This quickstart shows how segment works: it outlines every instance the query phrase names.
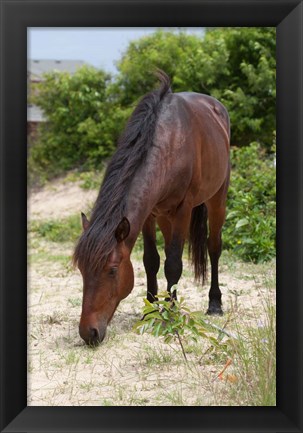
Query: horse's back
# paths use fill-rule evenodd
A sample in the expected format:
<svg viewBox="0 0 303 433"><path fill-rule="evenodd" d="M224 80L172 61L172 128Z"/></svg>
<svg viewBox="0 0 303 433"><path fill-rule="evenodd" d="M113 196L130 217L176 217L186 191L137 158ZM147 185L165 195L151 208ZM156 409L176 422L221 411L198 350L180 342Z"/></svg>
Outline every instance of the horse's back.
<svg viewBox="0 0 303 433"><path fill-rule="evenodd" d="M179 173L175 173L184 179L190 176L190 180L187 188L191 190L194 197L195 204L201 203L216 193L226 178L229 167L229 149L230 127L228 112L222 103L210 96L192 92L182 92L171 94L167 96L161 121L162 129L161 139L167 142L167 146L174 150L177 160L172 166L177 167ZM179 172L182 165L182 173ZM167 140L164 139L167 133Z"/></svg>
<svg viewBox="0 0 303 433"><path fill-rule="evenodd" d="M178 98L180 98L185 101L189 108L194 113L202 120L211 117L217 121L219 121L221 125L224 129L229 139L230 133L230 123L229 116L227 110L223 104L215 98L211 96L194 92L181 92L173 94Z"/></svg>
<svg viewBox="0 0 303 433"><path fill-rule="evenodd" d="M173 213L187 197L191 197L192 205L196 206L213 196L221 186L227 175L229 155L229 123L227 111L220 102L209 96L196 93L168 93L163 100L158 117L153 141L154 145L150 148L149 153L134 182L134 196L139 197L144 189L144 193L157 203L153 211L154 215L161 215L167 212ZM141 185L149 185L149 189L145 190ZM153 180L151 185L149 181L151 177Z"/></svg>

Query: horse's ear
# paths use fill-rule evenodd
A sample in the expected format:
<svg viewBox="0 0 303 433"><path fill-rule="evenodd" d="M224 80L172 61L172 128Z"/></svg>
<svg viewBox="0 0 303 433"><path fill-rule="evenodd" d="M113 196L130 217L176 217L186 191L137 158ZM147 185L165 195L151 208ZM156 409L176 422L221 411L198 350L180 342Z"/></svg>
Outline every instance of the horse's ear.
<svg viewBox="0 0 303 433"><path fill-rule="evenodd" d="M125 217L123 217L123 218L117 227L115 231L115 237L118 243L119 243L125 240L129 234L130 230L130 224L127 218Z"/></svg>
<svg viewBox="0 0 303 433"><path fill-rule="evenodd" d="M82 226L84 231L87 230L88 226L89 226L89 222L86 216L82 211L81 214Z"/></svg>

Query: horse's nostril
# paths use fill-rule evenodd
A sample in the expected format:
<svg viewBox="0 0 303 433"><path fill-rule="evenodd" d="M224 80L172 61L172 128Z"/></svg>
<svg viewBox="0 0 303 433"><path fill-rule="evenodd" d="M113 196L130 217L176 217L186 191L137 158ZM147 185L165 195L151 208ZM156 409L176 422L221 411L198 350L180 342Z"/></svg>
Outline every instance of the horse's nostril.
<svg viewBox="0 0 303 433"><path fill-rule="evenodd" d="M98 340L99 340L99 333L97 329L95 328L90 328L90 331L91 339L94 343L95 342Z"/></svg>
<svg viewBox="0 0 303 433"><path fill-rule="evenodd" d="M89 326L80 324L79 329L79 333L81 337L85 342L86 344L90 345L95 346L102 342L105 336L106 330L106 328L100 327L100 330L97 325L93 326Z"/></svg>

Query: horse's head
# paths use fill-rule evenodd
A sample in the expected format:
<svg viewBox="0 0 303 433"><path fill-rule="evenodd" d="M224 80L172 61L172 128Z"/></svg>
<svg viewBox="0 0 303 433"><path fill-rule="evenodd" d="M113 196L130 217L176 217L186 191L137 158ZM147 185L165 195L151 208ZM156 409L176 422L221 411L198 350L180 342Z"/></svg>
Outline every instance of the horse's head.
<svg viewBox="0 0 303 433"><path fill-rule="evenodd" d="M89 270L79 266L83 279L83 296L82 311L79 329L80 336L88 344L98 344L104 339L107 327L120 301L126 297L132 290L134 283L134 279L133 268L130 259L130 251L125 244L125 240L129 234L130 228L129 221L124 217L117 227L115 231L116 244L103 266L96 270ZM83 229L86 230L89 226L89 222L83 213L82 220Z"/></svg>

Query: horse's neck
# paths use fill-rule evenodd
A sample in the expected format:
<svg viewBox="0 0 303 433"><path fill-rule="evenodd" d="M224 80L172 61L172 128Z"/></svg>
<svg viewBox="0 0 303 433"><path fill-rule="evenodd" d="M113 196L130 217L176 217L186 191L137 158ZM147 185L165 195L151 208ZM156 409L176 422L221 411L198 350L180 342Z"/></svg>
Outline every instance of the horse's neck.
<svg viewBox="0 0 303 433"><path fill-rule="evenodd" d="M138 173L133 182L128 195L127 204L127 217L130 223L131 228L130 235L130 243L132 248L140 232L145 221L150 214L157 203L161 195L161 177L158 168L143 167Z"/></svg>

